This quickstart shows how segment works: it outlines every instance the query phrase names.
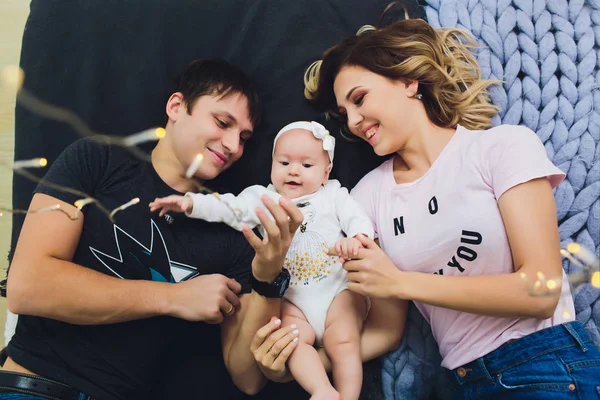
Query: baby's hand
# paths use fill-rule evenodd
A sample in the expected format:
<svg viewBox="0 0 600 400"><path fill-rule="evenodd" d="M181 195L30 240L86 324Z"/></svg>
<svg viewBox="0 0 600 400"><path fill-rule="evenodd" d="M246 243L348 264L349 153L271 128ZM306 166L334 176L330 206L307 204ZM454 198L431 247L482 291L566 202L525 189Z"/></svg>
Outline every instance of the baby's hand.
<svg viewBox="0 0 600 400"><path fill-rule="evenodd" d="M150 211L153 212L159 209L161 209L158 217L162 217L166 212L170 211L191 213L193 209L193 200L188 196L172 195L162 198L156 198L153 202L149 203Z"/></svg>
<svg viewBox="0 0 600 400"><path fill-rule="evenodd" d="M336 252L340 257L341 261L343 262L348 259L350 259L357 256L359 248L363 247L361 243L358 239L354 238L350 238L346 237L338 240L335 245Z"/></svg>

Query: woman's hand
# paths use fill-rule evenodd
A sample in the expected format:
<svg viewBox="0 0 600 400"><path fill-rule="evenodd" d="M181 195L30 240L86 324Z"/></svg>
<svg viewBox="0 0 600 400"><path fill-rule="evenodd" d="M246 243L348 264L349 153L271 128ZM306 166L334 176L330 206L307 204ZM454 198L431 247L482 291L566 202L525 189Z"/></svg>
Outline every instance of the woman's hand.
<svg viewBox="0 0 600 400"><path fill-rule="evenodd" d="M298 334L295 326L281 327L281 320L273 317L269 323L258 330L255 335L251 343L250 349L259 367L265 376L270 380L277 382L287 382L293 379L286 366L286 362L296 347L298 342Z"/></svg>
<svg viewBox="0 0 600 400"><path fill-rule="evenodd" d="M351 259L344 262L343 267L347 271L348 289L365 296L383 298L395 298L402 299L401 290L403 283L403 273L392 262L379 246L372 240L361 234L355 236L360 242L364 248L360 248L357 255ZM339 255L334 249L330 249L328 255Z"/></svg>
<svg viewBox="0 0 600 400"><path fill-rule="evenodd" d="M259 206L256 210L257 215L262 225L266 232L266 236L262 240L246 225L241 229L244 235L257 254L252 263L252 271L256 280L267 282L272 282L282 270L286 255L294 235L304 218L301 210L289 200L284 198L280 198L279 205L266 195L262 195L261 199L275 220L272 220Z"/></svg>

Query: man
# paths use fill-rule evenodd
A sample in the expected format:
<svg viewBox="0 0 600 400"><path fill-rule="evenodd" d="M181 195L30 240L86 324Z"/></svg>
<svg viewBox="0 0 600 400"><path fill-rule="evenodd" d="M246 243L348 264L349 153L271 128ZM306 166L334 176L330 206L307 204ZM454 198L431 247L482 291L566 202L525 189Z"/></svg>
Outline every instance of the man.
<svg viewBox="0 0 600 400"><path fill-rule="evenodd" d="M173 353L187 347L203 356L186 359L204 373L196 377L199 398L233 398L237 393L232 382L248 395L258 392L265 381L250 352L250 342L257 329L279 314L278 286L285 284L285 279L277 279L293 234L302 220L302 213L288 201L264 202L276 220L261 215L268 237L263 241L247 230L242 235L222 225L205 223L174 214L161 219L146 206L156 197L196 190L198 184L214 178L240 158L261 112L255 88L239 70L221 60L204 60L191 63L178 80L177 88L167 102L165 136L152 151L151 164L138 158L127 149L88 139L76 141L59 156L36 191L18 241L8 279L8 309L20 315L16 332L7 349L8 357L0 377L1 393L11 393L65 399L146 399L174 386L159 383L174 381L168 374L171 369L184 371L181 365L171 365ZM113 224L108 213L136 197L141 202L115 214ZM191 181L185 173L199 153L202 159ZM84 196L94 199L80 213L73 204ZM62 212L32 212L59 204ZM164 393L167 398L177 398L176 394Z"/></svg>

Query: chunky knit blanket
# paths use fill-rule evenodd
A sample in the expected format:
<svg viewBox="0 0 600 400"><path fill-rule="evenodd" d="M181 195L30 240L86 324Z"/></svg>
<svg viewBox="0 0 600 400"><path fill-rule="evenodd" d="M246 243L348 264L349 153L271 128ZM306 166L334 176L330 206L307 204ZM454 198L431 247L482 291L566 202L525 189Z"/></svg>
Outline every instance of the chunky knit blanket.
<svg viewBox="0 0 600 400"><path fill-rule="evenodd" d="M493 124L522 124L536 132L544 144L550 160L568 175L566 179L555 191L560 234L562 245L575 241L600 255L600 99L600 0L427 0L426 13L429 23L436 27L460 27L469 30L477 39L480 46L477 57L481 65L483 77L502 80L504 84L490 90L494 101L501 110ZM399 348L385 357L383 365L383 388L386 399L411 399L448 398L447 380L452 378L439 366L441 359L429 326L412 305L405 335ZM578 320L583 324L595 342L600 347L600 290L587 283L574 288L573 296ZM573 272L577 268L565 260L564 267L567 272Z"/></svg>

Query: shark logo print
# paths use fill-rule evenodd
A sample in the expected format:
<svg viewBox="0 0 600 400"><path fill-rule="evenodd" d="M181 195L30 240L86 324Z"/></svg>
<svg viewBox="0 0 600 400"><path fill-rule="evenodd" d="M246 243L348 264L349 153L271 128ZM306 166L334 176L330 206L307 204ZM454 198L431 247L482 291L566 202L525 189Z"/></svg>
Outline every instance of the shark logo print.
<svg viewBox="0 0 600 400"><path fill-rule="evenodd" d="M188 280L199 275L196 269L198 268L171 260L163 237L157 225L151 219L151 239L148 247L141 243L118 226L113 224L117 253L115 257L102 252L90 246L90 250L99 261L116 276L125 279L143 279L166 282L176 282Z"/></svg>

